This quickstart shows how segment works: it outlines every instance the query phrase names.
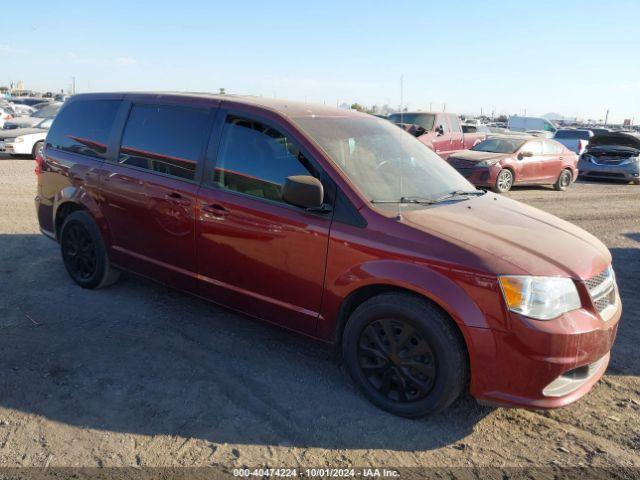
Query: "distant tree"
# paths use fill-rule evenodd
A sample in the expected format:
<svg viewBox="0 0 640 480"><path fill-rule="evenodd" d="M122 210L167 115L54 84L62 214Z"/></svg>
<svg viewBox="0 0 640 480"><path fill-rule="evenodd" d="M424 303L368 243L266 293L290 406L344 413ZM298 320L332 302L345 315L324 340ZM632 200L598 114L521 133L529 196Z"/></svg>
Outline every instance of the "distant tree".
<svg viewBox="0 0 640 480"><path fill-rule="evenodd" d="M358 103L355 103L351 104L350 108L361 112L365 110L362 105L361 105Z"/></svg>
<svg viewBox="0 0 640 480"><path fill-rule="evenodd" d="M506 123L508 121L508 117L505 115L501 115L497 117L496 117L495 121L498 122Z"/></svg>
<svg viewBox="0 0 640 480"><path fill-rule="evenodd" d="M224 87L220 87L219 90L219 94L222 95L226 94L226 89Z"/></svg>

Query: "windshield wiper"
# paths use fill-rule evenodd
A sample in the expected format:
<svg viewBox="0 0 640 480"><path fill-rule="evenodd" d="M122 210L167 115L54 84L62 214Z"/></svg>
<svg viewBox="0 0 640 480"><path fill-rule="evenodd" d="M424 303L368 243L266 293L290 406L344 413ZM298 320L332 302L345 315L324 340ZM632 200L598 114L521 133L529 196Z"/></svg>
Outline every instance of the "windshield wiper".
<svg viewBox="0 0 640 480"><path fill-rule="evenodd" d="M432 203L439 203L443 201L457 197L478 195L477 196L485 195L483 194L487 193L483 190L466 191L462 190L455 190L457 191L450 192L441 196L436 198L437 199L432 200Z"/></svg>
<svg viewBox="0 0 640 480"><path fill-rule="evenodd" d="M371 200L371 203L378 204L382 204L386 203L395 204L399 203L402 204L406 204L411 203L415 204L430 205L436 202L433 200L421 197L409 197L405 196L397 200Z"/></svg>

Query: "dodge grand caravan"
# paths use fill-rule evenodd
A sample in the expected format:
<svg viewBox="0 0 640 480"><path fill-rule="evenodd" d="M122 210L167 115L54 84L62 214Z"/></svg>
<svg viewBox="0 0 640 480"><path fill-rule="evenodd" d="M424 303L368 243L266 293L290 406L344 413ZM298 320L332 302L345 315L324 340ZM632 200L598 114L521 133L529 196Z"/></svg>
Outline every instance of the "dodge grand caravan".
<svg viewBox="0 0 640 480"><path fill-rule="evenodd" d="M622 310L608 248L587 232L539 210L475 188L429 148L388 121L353 111L261 98L191 94L134 94L80 94L67 101L55 120L35 165L38 176L37 213L42 232L59 242L64 265L72 279L83 288L100 288L116 281L120 271L130 271L336 346L353 381L374 404L397 415L416 417L444 409L466 390L483 403L538 408L560 407L581 398L605 372Z"/></svg>

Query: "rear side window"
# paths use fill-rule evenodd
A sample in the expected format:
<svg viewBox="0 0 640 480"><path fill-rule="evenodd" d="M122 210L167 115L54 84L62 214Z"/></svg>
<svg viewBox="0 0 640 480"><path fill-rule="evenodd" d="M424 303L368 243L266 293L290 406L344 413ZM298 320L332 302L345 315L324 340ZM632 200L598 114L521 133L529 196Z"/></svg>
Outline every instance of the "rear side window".
<svg viewBox="0 0 640 480"><path fill-rule="evenodd" d="M269 126L247 119L231 116L226 121L216 165L213 175L213 183L219 187L257 197L282 202L282 190L286 177L297 175L312 175L313 168L295 144L290 138Z"/></svg>
<svg viewBox="0 0 640 480"><path fill-rule="evenodd" d="M64 108L55 119L47 137L47 145L54 148L64 151L76 153L98 158L104 158L106 153L107 145L113 122L120 104L120 100L78 100L71 103Z"/></svg>
<svg viewBox="0 0 640 480"><path fill-rule="evenodd" d="M528 151L532 153L534 155L542 155L543 153L542 142L540 141L531 141L526 143L526 144L522 149L522 151Z"/></svg>
<svg viewBox="0 0 640 480"><path fill-rule="evenodd" d="M557 142L548 140L544 140L544 154L547 155L552 155L550 154L556 155L562 153L563 149L563 146Z"/></svg>
<svg viewBox="0 0 640 480"><path fill-rule="evenodd" d="M196 166L208 135L209 113L207 109L173 106L133 105L124 130L118 160L120 164L133 166L189 180L195 180Z"/></svg>

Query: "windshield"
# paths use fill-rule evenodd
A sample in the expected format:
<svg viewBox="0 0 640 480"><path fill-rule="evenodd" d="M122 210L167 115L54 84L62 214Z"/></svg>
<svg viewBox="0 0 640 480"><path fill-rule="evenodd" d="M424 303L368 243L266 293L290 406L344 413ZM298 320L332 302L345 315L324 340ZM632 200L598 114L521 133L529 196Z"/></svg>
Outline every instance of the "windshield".
<svg viewBox="0 0 640 480"><path fill-rule="evenodd" d="M40 118L54 118L57 113L60 107L59 105L48 105L34 112L32 116Z"/></svg>
<svg viewBox="0 0 640 480"><path fill-rule="evenodd" d="M589 131L583 130L559 130L555 133L554 138L559 139L582 139L587 140L590 138Z"/></svg>
<svg viewBox="0 0 640 480"><path fill-rule="evenodd" d="M51 118L47 118L36 124L36 128L48 129L50 128L53 121L53 119Z"/></svg>
<svg viewBox="0 0 640 480"><path fill-rule="evenodd" d="M397 201L402 197L417 197L434 199L451 192L461 190L474 190L473 186L431 150L415 138L388 121L372 117L368 118L350 117L302 117L292 119L318 143L340 169L346 174L361 193L371 201Z"/></svg>
<svg viewBox="0 0 640 480"><path fill-rule="evenodd" d="M389 115L388 119L392 122L395 123L413 124L418 125L422 127L427 131L432 131L435 120L435 115L426 113L396 113Z"/></svg>
<svg viewBox="0 0 640 480"><path fill-rule="evenodd" d="M524 144L525 140L517 139L496 138L492 138L483 141L473 147L471 150L475 151L499 153L514 153Z"/></svg>

